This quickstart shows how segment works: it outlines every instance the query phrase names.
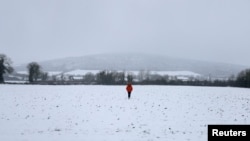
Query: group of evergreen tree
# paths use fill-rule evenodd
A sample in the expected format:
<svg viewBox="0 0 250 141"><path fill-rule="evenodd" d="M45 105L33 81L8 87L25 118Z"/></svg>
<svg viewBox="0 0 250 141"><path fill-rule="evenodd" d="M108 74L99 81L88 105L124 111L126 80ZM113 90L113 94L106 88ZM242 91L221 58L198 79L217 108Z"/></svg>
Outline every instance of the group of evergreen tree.
<svg viewBox="0 0 250 141"><path fill-rule="evenodd" d="M175 80L170 80L166 79L163 77L161 77L157 79L151 80L147 77L146 78L138 82L133 82L134 78L135 77L131 74L125 75L125 72L107 71L101 71L95 75L90 73L85 75L85 76L84 80L85 84L90 84L94 82L97 84L115 85L124 84L127 82L132 82L134 83L148 85L146 84L165 85L182 85L203 86L228 86L245 87L250 88L250 69L246 69L246 70L241 71L238 75L235 80L231 79L222 81L223 80L217 80L213 81L203 80L204 81L198 80L187 81ZM41 81L46 81L48 77L48 73L46 73L42 72L41 67L38 63L34 62L32 62L27 65L29 82L33 83L38 81L38 77ZM4 74L9 73L9 74L13 72L14 70L12 66L11 67L12 62L10 58L3 54L0 54L0 83L4 83Z"/></svg>

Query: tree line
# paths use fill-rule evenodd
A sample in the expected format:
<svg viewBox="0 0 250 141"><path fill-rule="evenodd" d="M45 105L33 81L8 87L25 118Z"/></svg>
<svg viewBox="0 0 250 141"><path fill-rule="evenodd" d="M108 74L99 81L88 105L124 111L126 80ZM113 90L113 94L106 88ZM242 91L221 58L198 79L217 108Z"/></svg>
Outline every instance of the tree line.
<svg viewBox="0 0 250 141"><path fill-rule="evenodd" d="M75 80L71 78L66 82L61 83L63 80L59 81L54 78L52 80L48 80L49 77L47 72L43 72L41 67L37 62L32 62L27 65L28 75L28 79L30 84L42 84L40 83L47 84L93 84L116 85L122 85L128 83L126 82L131 82L135 84L150 85L179 85L202 86L226 86L243 87L250 88L250 69L247 69L240 72L234 80L233 78L226 80L213 80L215 81L207 80L190 80L184 81L176 79L172 80L165 76L157 76L157 78L151 79L148 73L143 74L139 74L139 81L135 81L135 78L133 74L125 74L125 72L109 71L105 70L100 72L96 74L89 73L84 76L81 80ZM4 79L3 75L12 73L14 70L12 66L11 67L12 62L10 58L3 54L0 54L0 83L4 83Z"/></svg>

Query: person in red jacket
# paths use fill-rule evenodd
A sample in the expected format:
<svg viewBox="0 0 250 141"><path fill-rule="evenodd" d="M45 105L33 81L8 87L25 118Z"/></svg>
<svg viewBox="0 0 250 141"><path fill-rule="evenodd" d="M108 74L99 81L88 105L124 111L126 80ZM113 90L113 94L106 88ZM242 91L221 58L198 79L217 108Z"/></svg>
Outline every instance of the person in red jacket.
<svg viewBox="0 0 250 141"><path fill-rule="evenodd" d="M126 89L128 93L128 99L130 99L132 90L133 90L132 84L130 83L128 83L126 87Z"/></svg>

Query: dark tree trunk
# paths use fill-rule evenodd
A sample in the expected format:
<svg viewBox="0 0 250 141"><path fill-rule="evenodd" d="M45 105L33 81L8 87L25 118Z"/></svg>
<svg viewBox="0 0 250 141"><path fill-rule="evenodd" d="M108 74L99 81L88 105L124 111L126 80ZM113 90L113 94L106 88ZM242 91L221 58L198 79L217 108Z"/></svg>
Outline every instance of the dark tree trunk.
<svg viewBox="0 0 250 141"><path fill-rule="evenodd" d="M3 63L5 62L2 60L0 60L0 83L4 83L4 80L3 75L5 71L5 67Z"/></svg>
<svg viewBox="0 0 250 141"><path fill-rule="evenodd" d="M0 75L0 83L4 83L4 80L2 72Z"/></svg>

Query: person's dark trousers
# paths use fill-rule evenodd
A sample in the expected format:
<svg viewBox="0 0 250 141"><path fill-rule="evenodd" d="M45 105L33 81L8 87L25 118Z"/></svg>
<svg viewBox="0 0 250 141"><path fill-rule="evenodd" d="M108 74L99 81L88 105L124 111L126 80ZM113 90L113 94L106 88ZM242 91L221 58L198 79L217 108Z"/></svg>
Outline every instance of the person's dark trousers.
<svg viewBox="0 0 250 141"><path fill-rule="evenodd" d="M128 98L129 100L131 96L131 92L128 92Z"/></svg>

